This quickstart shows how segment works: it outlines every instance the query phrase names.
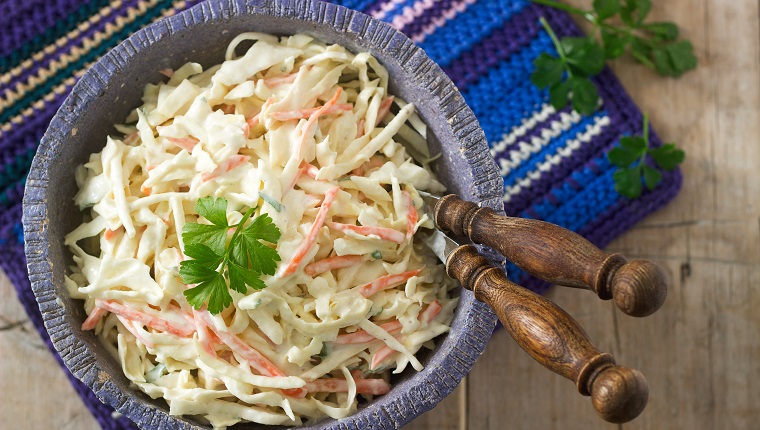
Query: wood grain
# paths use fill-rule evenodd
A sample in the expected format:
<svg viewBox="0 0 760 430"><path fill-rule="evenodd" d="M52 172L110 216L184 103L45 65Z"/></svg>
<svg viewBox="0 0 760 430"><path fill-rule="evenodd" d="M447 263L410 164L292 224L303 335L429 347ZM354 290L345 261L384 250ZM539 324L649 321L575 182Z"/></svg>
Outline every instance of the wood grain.
<svg viewBox="0 0 760 430"><path fill-rule="evenodd" d="M760 418L760 365L760 179L760 12L757 0L654 0L653 18L678 21L684 35L692 41L700 61L699 68L678 79L662 78L627 60L616 61L612 67L637 104L649 114L653 125L664 141L675 141L687 151L683 190L672 204L652 215L605 249L628 257L652 259L663 268L671 289L662 310L644 319L630 318L585 290L552 289L548 297L569 312L585 329L596 346L646 374L651 394L646 411L634 421L618 426L603 422L567 380L546 371L516 345L505 331L498 331L464 383L439 406L408 425L413 430L590 429L658 430L663 429L756 429ZM17 423L17 429L57 428L89 430L97 427L28 322L6 277L0 278L0 327L12 326L0 332L0 389L4 393L0 413L4 423ZM570 4L587 6L591 0L563 0Z"/></svg>
<svg viewBox="0 0 760 430"><path fill-rule="evenodd" d="M434 208L433 220L439 228L458 236L466 236L475 243L486 245L496 250L513 263L525 271L541 279L563 286L593 290L601 300L613 299L617 307L627 315L642 317L650 315L660 308L667 296L667 289L662 272L657 265L648 260L636 260L628 262L622 255L605 253L580 235L554 224L539 220L500 215L490 208L480 207L472 202L464 201L452 193L441 198Z"/></svg>

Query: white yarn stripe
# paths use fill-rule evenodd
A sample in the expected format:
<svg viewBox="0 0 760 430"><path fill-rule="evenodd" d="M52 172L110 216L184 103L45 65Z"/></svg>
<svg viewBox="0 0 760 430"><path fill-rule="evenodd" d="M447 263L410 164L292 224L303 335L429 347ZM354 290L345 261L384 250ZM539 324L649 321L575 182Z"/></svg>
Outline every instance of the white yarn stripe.
<svg viewBox="0 0 760 430"><path fill-rule="evenodd" d="M417 18L430 8L436 4L436 0L422 0L421 2L417 2L411 7L408 6L404 8L402 13L394 17L392 21L392 24L396 29L401 30L408 24L412 23Z"/></svg>
<svg viewBox="0 0 760 430"><path fill-rule="evenodd" d="M513 128L511 132L502 136L502 140L493 145L492 153L504 151L508 146L514 144L518 138L524 136L529 131L533 129L536 125L545 121L548 117L556 112L555 108L548 104L543 104L540 111L536 112L531 118L524 118L519 126Z"/></svg>
<svg viewBox="0 0 760 430"><path fill-rule="evenodd" d="M423 42L426 38L428 36L434 33L437 28L443 26L447 21L452 19L460 13L465 11L468 6L475 3L477 0L464 0L454 4L440 16L433 18L432 23L424 27L420 33L410 37L414 42L419 43Z"/></svg>
<svg viewBox="0 0 760 430"><path fill-rule="evenodd" d="M380 9L371 13L372 17L377 19L381 19L385 17L389 11L393 10L396 6L404 2L404 0L392 0L383 4Z"/></svg>
<svg viewBox="0 0 760 430"><path fill-rule="evenodd" d="M531 137L529 142L523 140L519 142L516 148L509 151L508 157L500 159L501 173L504 177L525 161L529 159L535 154L539 152L556 138L577 124L582 121L582 116L576 112L560 112L559 121L552 121L547 127L540 131L540 135ZM517 130L495 145L491 152L494 157L505 149L509 146L513 145L518 138L524 136L526 132L534 128L540 119L533 124L533 119L538 117L538 115L524 123L525 127L521 126ZM502 147L502 151L497 149Z"/></svg>
<svg viewBox="0 0 760 430"><path fill-rule="evenodd" d="M509 202L513 196L517 195L524 189L530 187L533 181L540 179L543 174L550 171L552 167L560 164L564 158L567 158L584 143L590 142L594 137L599 135L610 123L609 117L606 116L595 119L594 124L589 125L584 133L579 135L576 139L568 141L566 145L558 150L556 154L547 155L545 161L539 164L523 178L518 180L515 185L505 186L503 197L503 202ZM503 165L501 171L506 171ZM508 160L501 160L506 162Z"/></svg>

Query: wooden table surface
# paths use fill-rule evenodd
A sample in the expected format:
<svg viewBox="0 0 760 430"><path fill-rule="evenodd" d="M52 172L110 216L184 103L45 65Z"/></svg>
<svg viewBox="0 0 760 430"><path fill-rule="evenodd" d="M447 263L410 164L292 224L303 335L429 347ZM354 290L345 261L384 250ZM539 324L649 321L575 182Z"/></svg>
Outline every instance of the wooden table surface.
<svg viewBox="0 0 760 430"><path fill-rule="evenodd" d="M649 406L639 418L620 427L607 424L596 416L589 399L578 395L572 383L541 368L502 331L497 333L465 381L445 401L407 426L412 429L650 429L757 429L760 422L760 185L760 13L758 0L654 0L653 17L677 21L684 35L693 42L700 63L698 68L679 79L662 78L625 59L612 65L632 97L649 115L654 126L664 141L675 141L687 151L682 192L671 204L643 221L607 248L628 256L655 260L665 269L671 286L666 304L657 314L643 319L630 318L586 291L553 289L548 296L579 320L599 349L613 353L619 363L639 369L647 376L650 388ZM98 428L28 320L7 278L1 277L0 292L0 427L23 429L91 429ZM564 0L574 5L588 5L590 0Z"/></svg>

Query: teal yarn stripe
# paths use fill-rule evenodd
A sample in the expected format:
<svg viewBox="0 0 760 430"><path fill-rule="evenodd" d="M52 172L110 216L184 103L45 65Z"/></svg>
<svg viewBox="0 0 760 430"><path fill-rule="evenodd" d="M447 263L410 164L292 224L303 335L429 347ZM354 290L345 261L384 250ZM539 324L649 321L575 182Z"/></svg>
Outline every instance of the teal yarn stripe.
<svg viewBox="0 0 760 430"><path fill-rule="evenodd" d="M21 186L21 187L25 186L27 178L26 173L21 179L16 181L0 193L0 207L6 208L14 204L18 204L19 196L13 196L13 198L9 197L9 193L13 191L16 187Z"/></svg>
<svg viewBox="0 0 760 430"><path fill-rule="evenodd" d="M110 4L111 0L93 0L82 5L75 11L56 23L54 27L47 28L43 33L37 35L31 40L26 42L19 48L0 58L0 73L5 73L17 66L22 62L30 57L34 53L43 49L76 28L81 23L86 21L104 7Z"/></svg>
<svg viewBox="0 0 760 430"><path fill-rule="evenodd" d="M111 35L111 37L104 39L102 43L75 62L61 70L49 79L42 85L29 92L0 115L0 123L4 123L9 121L13 117L37 100L41 99L55 87L69 76L73 75L74 72L83 68L85 64L93 61L98 57L104 54L129 35L147 24L162 13L164 9L170 7L173 2L172 0L161 0L151 9L131 23L127 25L121 30Z"/></svg>
<svg viewBox="0 0 760 430"><path fill-rule="evenodd" d="M31 166L33 158L36 153L39 142L33 147L28 149L23 153L16 155L11 162L5 164L0 172L0 190L4 190L18 178L27 174Z"/></svg>

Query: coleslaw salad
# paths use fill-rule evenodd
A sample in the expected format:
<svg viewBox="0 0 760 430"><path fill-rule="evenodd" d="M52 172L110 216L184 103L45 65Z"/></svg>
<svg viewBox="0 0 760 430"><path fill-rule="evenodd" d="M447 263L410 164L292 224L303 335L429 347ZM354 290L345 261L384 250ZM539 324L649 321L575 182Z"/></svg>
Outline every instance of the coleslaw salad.
<svg viewBox="0 0 760 430"><path fill-rule="evenodd" d="M167 400L170 415L203 415L215 429L245 421L277 425L295 425L320 417L345 418L357 409L359 395L367 399L390 391L390 374L423 367L415 354L449 329L457 299L450 296L455 284L446 277L443 265L426 249L412 240L419 227L434 227L430 219L416 210L422 205L417 189L440 194L444 189L425 164L416 164L409 156L428 157L425 126L412 105L388 94L388 73L369 53L353 54L341 46L324 44L304 35L278 37L257 33L243 33L230 42L224 63L207 69L194 62L164 73L168 81L145 87L143 102L117 130L123 137L108 137L105 147L74 173L80 190L75 198L85 221L64 238L75 263L65 281L70 295L83 300L88 317L81 328L93 331L118 361L131 383L150 396ZM208 196L226 198L229 225L239 223L247 209L269 216L282 234L275 247L281 258L275 275L262 277L266 288L242 294L231 290L233 304L217 315L188 305L178 271L185 257L182 233L185 223L209 223L193 210L196 200Z"/></svg>

